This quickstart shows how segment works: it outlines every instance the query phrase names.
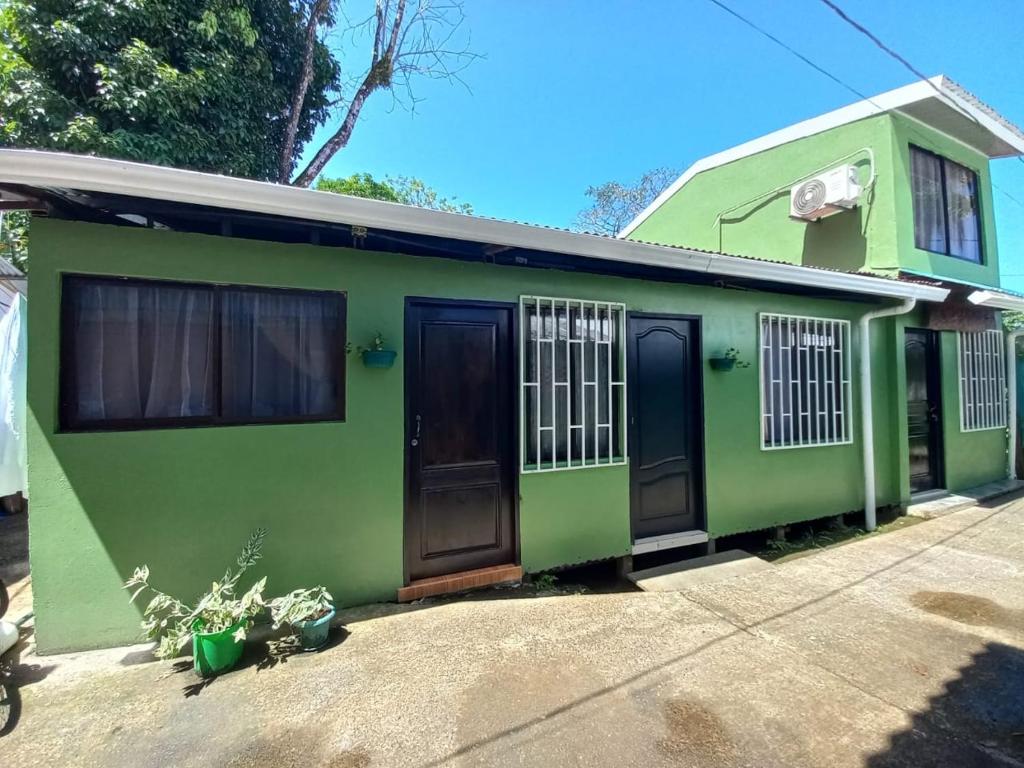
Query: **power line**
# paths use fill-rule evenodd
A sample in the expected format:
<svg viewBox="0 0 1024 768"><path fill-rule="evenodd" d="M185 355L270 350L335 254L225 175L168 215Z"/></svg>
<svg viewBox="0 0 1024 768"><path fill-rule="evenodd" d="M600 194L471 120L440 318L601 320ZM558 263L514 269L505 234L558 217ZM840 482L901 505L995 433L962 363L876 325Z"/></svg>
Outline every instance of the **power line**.
<svg viewBox="0 0 1024 768"><path fill-rule="evenodd" d="M868 101L881 110L882 108L869 97L831 73L791 47L787 44L728 6L720 0L709 0L709 1L784 49L791 54L820 73L862 99Z"/></svg>
<svg viewBox="0 0 1024 768"><path fill-rule="evenodd" d="M916 76L927 83L946 103L951 103L946 96L928 77L915 67L905 58L884 43L868 29L853 19L847 14L832 0L821 0L821 2L832 10L843 20L874 43L877 47L900 63ZM977 118L954 105L957 110L977 123ZM1017 155L1016 159L1024 164L1024 157Z"/></svg>

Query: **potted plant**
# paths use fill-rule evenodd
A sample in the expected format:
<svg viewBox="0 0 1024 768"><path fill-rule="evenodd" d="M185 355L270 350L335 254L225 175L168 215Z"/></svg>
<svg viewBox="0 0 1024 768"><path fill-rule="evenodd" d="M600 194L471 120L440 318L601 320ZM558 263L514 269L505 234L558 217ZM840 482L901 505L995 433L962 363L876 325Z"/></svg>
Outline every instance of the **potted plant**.
<svg viewBox="0 0 1024 768"><path fill-rule="evenodd" d="M299 636L301 647L305 650L315 650L325 645L328 639L331 621L336 616L331 594L322 585L309 589L297 589L286 595L272 600L268 604L275 630L286 624L296 630Z"/></svg>
<svg viewBox="0 0 1024 768"><path fill-rule="evenodd" d="M253 617L264 609L263 591L267 582L264 576L240 597L235 596L238 582L248 569L261 558L265 529L258 529L250 536L237 560L237 570L228 569L221 581L213 583L210 589L192 606L154 588L150 583L150 571L147 565L139 566L124 585L126 589L136 588L129 600L134 601L142 592L148 590L154 595L144 610L142 626L148 640L160 639L154 654L159 658L169 659L179 655L191 638L193 645L194 670L203 677L219 674L232 668L240 658L247 630Z"/></svg>
<svg viewBox="0 0 1024 768"><path fill-rule="evenodd" d="M393 350L385 349L385 337L378 331L374 336L368 347L358 347L364 364L367 368L381 368L385 369L393 366L397 353Z"/></svg>
<svg viewBox="0 0 1024 768"><path fill-rule="evenodd" d="M722 355L709 358L709 363L712 369L718 371L732 371L735 367L742 368L750 367L750 363L739 360L739 352L736 348L730 347Z"/></svg>

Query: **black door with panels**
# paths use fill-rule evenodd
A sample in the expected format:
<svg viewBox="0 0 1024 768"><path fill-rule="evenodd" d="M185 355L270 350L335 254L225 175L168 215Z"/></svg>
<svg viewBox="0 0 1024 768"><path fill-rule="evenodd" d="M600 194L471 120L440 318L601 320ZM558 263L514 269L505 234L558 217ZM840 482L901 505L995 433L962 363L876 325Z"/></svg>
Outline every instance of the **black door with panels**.
<svg viewBox="0 0 1024 768"><path fill-rule="evenodd" d="M513 309L505 305L410 300L407 305L405 338L406 449L405 569L408 581L512 562L516 559L514 498L515 464Z"/></svg>
<svg viewBox="0 0 1024 768"><path fill-rule="evenodd" d="M630 313L628 323L628 363L631 523L633 540L700 529L703 523L702 409L699 328L696 318Z"/></svg>
<svg viewBox="0 0 1024 768"><path fill-rule="evenodd" d="M943 444L939 345L938 332L921 329L906 329L905 337L907 405L910 485L912 494L942 487L944 483L942 461Z"/></svg>

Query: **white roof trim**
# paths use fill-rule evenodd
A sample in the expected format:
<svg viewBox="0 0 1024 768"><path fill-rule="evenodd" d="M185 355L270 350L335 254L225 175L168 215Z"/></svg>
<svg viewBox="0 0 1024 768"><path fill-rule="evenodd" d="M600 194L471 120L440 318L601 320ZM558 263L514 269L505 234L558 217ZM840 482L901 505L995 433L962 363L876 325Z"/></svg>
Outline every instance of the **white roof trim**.
<svg viewBox="0 0 1024 768"><path fill-rule="evenodd" d="M0 184L16 184L30 187L90 191L269 214L306 220L337 223L558 253L620 262L822 288L894 299L912 298L940 302L948 295L948 289L864 275L838 272L586 234L427 209L264 182L102 158L27 150L0 149Z"/></svg>
<svg viewBox="0 0 1024 768"><path fill-rule="evenodd" d="M919 81L855 103L814 118L797 123L696 161L618 234L618 238L626 238L646 219L697 174L742 158L850 123L895 110L926 99L938 97L936 86L955 109L968 114L1000 139L1024 154L1024 134L990 110L982 107L965 97L969 94L942 74L927 80Z"/></svg>
<svg viewBox="0 0 1024 768"><path fill-rule="evenodd" d="M1001 310L1020 311L1024 311L1024 297L997 291L982 290L984 291L975 291L968 295L968 300L972 303L984 307Z"/></svg>

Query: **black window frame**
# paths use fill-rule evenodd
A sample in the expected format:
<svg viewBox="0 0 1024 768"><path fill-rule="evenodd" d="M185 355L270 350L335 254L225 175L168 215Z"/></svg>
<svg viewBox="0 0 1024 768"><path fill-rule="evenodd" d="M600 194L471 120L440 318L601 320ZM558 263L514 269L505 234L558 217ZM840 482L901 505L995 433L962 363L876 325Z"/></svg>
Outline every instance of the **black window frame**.
<svg viewBox="0 0 1024 768"><path fill-rule="evenodd" d="M172 279L123 277L82 273L62 273L61 278L60 309L58 433L137 431L157 429L331 423L344 423L346 419L347 359L347 292L343 291L176 280ZM77 378L74 363L73 321L70 304L66 299L68 287L76 281L124 286L170 286L213 291L213 319L216 329L214 336L214 378L216 413L210 416L197 416L113 419L79 419L74 412L75 393L77 389ZM223 319L222 312L222 296L225 291L271 293L288 293L293 295L328 296L340 301L340 335L336 361L338 373L336 409L333 413L316 415L235 419L223 417L222 354Z"/></svg>
<svg viewBox="0 0 1024 768"><path fill-rule="evenodd" d="M937 153L914 144L909 144L911 155L910 173L912 205L912 214L914 214L914 246L919 250L955 258L968 263L984 266L986 262L986 252L984 240L984 226L981 199L980 174L975 169ZM916 198L912 166L912 154L916 151L939 160L942 192L943 219L946 249L938 251L917 246L916 209ZM951 164L970 172L974 178L974 206L977 217L978 261L969 257L952 253L951 246L949 210L946 167L947 163Z"/></svg>

